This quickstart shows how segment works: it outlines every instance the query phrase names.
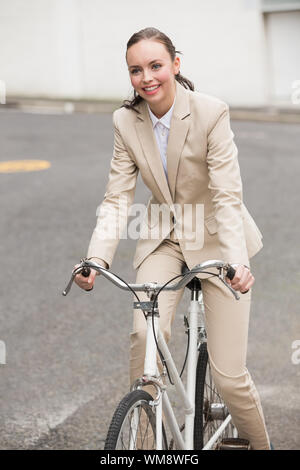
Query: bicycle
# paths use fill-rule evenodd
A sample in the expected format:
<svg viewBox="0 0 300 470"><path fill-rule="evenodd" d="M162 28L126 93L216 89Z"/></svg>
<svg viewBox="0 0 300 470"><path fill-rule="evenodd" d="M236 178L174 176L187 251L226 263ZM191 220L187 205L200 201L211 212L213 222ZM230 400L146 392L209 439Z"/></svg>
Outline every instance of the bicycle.
<svg viewBox="0 0 300 470"><path fill-rule="evenodd" d="M126 394L117 407L111 421L106 438L104 450L135 450L139 449L172 450L187 450L236 449L249 450L250 446L247 440L238 438L238 433L227 408L213 382L207 349L203 298L200 279L196 275L203 273L217 276L228 288L237 300L241 297L224 279L224 271L229 279L233 279L236 270L227 263L219 260L209 260L197 265L191 270L185 265L181 274L171 279L163 285L152 282L141 284L129 284L118 276L94 262L85 258L73 271L71 278L62 295L66 296L76 275L80 272L87 277L92 267L110 281L122 289L131 291L138 300L133 307L141 309L147 322L146 350L143 376L132 385L130 392ZM184 317L184 323L188 337L186 355L182 371L179 374L159 326L158 294L163 290L177 290L184 287L191 289L190 311ZM180 427L169 399L164 379L167 375L184 405L185 423ZM142 388L147 385L154 385L157 394L155 398ZM162 411L172 437L168 446ZM150 300L141 302L135 292L144 291ZM187 384L185 389L181 376L187 362ZM159 373L156 350L159 354L163 367L162 375ZM167 284L179 277L183 278L171 286ZM208 272L208 270L216 267L217 272Z"/></svg>

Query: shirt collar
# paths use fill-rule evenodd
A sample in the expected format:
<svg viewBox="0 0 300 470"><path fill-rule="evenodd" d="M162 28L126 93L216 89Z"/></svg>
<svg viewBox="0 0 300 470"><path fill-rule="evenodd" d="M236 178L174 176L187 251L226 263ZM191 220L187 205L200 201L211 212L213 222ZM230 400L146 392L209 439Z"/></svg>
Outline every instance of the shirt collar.
<svg viewBox="0 0 300 470"><path fill-rule="evenodd" d="M173 104L166 114L165 114L159 119L157 118L151 110L147 102L147 105L150 117L153 124L153 128L154 128L158 121L159 122L163 124L163 125L169 129L170 129L170 126L172 114L176 98L176 96L175 96Z"/></svg>

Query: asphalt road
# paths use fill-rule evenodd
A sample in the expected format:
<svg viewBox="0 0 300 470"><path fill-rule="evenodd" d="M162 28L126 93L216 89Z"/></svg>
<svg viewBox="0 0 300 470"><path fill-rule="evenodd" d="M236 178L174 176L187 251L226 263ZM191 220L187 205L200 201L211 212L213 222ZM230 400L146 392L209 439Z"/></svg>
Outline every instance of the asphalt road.
<svg viewBox="0 0 300 470"><path fill-rule="evenodd" d="M0 340L6 344L6 364L0 365L0 449L102 449L110 420L116 404L128 390L128 356L132 311L132 298L128 293L118 290L106 280L98 278L93 293L82 292L75 284L67 298L61 294L69 279L73 266L84 256L96 221L96 208L103 198L112 151L113 139L111 114L97 114L43 115L0 110L0 160L41 159L51 162L51 168L40 171L0 174L0 261ZM300 449L300 407L299 390L300 364L293 343L300 338L299 306L300 284L299 222L300 124L292 124L233 121L232 126L239 151L239 158L244 187L244 200L264 236L264 248L251 262L256 281L254 286L248 350L248 367L260 393L270 436L276 449ZM122 239L111 269L131 283L135 280L132 260L136 241ZM187 291L176 315L170 347L180 368L187 343L181 317L189 299ZM149 193L139 177L135 201L145 203Z"/></svg>

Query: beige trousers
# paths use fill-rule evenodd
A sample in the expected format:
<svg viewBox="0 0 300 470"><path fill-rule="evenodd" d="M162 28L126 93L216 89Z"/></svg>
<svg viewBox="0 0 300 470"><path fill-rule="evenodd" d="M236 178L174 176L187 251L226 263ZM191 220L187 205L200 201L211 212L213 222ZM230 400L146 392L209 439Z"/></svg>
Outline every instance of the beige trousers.
<svg viewBox="0 0 300 470"><path fill-rule="evenodd" d="M204 304L207 336L207 344L213 378L216 386L227 406L241 438L249 439L252 449L270 450L270 444L260 400L258 393L246 365L249 319L251 299L251 288L247 294L240 294L240 300L236 300L223 283L215 277L208 277L201 280ZM178 242L171 231L170 238L163 241L161 245L142 262L137 271L136 283L142 283L152 281L163 283L181 273L182 266L185 262ZM142 310L134 310L133 330L130 336L130 384L143 375L145 352L146 330L146 323ZM162 291L158 298L160 328L167 342L171 336L171 327L177 306L183 294L183 289L179 291ZM149 300L146 294L138 293L140 300Z"/></svg>

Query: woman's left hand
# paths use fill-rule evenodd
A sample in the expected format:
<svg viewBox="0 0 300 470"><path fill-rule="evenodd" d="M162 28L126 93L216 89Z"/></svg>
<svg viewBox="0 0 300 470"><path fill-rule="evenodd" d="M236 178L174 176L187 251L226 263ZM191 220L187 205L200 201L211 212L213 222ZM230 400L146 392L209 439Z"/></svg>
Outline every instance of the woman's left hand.
<svg viewBox="0 0 300 470"><path fill-rule="evenodd" d="M232 265L236 271L234 278L231 281L227 276L225 279L228 284L230 284L233 289L242 293L246 293L251 288L255 281L255 279L251 272L249 268L243 265L239 264L232 264Z"/></svg>

